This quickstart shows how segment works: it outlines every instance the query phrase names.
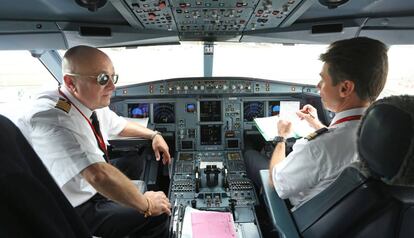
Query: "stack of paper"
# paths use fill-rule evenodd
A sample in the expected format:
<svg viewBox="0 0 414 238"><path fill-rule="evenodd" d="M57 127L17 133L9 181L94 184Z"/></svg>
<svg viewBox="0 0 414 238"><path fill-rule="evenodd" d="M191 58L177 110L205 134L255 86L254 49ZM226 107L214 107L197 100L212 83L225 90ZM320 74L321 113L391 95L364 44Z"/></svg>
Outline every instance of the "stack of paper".
<svg viewBox="0 0 414 238"><path fill-rule="evenodd" d="M266 141L272 141L278 134L277 124L280 119L287 120L292 123L292 133L288 136L297 138L306 136L316 130L310 127L306 121L300 119L295 113L300 110L300 102L296 101L281 101L280 104L280 116L275 116L260 118L255 118L254 121L257 128L260 132Z"/></svg>

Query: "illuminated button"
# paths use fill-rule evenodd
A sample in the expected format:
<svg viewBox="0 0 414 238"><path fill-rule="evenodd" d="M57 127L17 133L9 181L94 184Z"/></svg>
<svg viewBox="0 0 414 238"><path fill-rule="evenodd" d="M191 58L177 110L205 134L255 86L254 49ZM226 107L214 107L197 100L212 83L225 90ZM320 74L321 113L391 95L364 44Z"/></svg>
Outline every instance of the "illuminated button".
<svg viewBox="0 0 414 238"><path fill-rule="evenodd" d="M148 14L148 20L152 21L156 19L156 14L151 12L149 13Z"/></svg>
<svg viewBox="0 0 414 238"><path fill-rule="evenodd" d="M186 84L184 87L184 90L188 90L188 86Z"/></svg>
<svg viewBox="0 0 414 238"><path fill-rule="evenodd" d="M193 88L194 90L198 90L198 86L196 85L194 85Z"/></svg>
<svg viewBox="0 0 414 238"><path fill-rule="evenodd" d="M162 9L166 7L166 5L165 1L161 1L159 4L159 8Z"/></svg>
<svg viewBox="0 0 414 238"><path fill-rule="evenodd" d="M200 90L204 90L205 89L204 85L201 85L200 88Z"/></svg>
<svg viewBox="0 0 414 238"><path fill-rule="evenodd" d="M176 90L178 91L182 89L181 88L180 86L176 86Z"/></svg>

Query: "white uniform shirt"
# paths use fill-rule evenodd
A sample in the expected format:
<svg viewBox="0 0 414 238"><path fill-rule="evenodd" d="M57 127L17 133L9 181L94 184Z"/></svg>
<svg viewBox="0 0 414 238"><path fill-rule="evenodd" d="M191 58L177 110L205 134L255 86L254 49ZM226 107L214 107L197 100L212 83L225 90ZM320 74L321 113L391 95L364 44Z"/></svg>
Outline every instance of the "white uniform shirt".
<svg viewBox="0 0 414 238"><path fill-rule="evenodd" d="M90 125L77 109L72 105L68 113L55 107L59 98L64 98L58 93L58 89L40 94L31 111L18 121L19 126L61 189L70 202L74 207L83 203L96 194L96 191L80 174L82 170L94 163L101 162L105 162L103 155L104 153L99 149L97 141ZM105 143L107 144L108 136L118 135L126 126L126 120L118 116L107 107L95 110L100 124L100 129ZM89 119L93 112L75 99L66 88L62 86L61 90L69 99Z"/></svg>
<svg viewBox="0 0 414 238"><path fill-rule="evenodd" d="M297 141L292 148L293 150L289 155L273 168L272 175L273 183L278 194L282 199L289 199L295 210L301 205L328 187L337 178L344 168L353 162L358 160L357 147L357 131L360 120L352 120L331 126L327 132L309 141L303 138ZM335 123L338 120L349 116L362 115L366 108L357 108L337 113L331 122Z"/></svg>

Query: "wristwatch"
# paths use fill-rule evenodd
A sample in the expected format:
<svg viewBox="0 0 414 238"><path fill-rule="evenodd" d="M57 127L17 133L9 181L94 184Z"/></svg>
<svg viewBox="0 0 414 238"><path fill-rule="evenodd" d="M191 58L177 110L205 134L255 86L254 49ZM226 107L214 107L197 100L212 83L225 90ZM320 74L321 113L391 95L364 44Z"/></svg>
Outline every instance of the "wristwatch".
<svg viewBox="0 0 414 238"><path fill-rule="evenodd" d="M285 137L280 136L276 136L273 140L273 144L275 145L281 142L286 143L286 141Z"/></svg>

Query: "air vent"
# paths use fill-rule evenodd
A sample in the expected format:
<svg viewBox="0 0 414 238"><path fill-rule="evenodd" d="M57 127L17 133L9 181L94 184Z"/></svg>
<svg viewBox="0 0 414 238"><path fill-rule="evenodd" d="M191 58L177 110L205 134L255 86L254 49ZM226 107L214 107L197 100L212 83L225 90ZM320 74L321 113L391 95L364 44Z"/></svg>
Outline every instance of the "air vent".
<svg viewBox="0 0 414 238"><path fill-rule="evenodd" d="M91 27L81 26L79 32L81 36L90 37L111 37L111 29L107 27Z"/></svg>
<svg viewBox="0 0 414 238"><path fill-rule="evenodd" d="M343 30L343 25L341 24L325 24L323 25L316 25L312 26L312 34L333 33L336 33L344 31Z"/></svg>

